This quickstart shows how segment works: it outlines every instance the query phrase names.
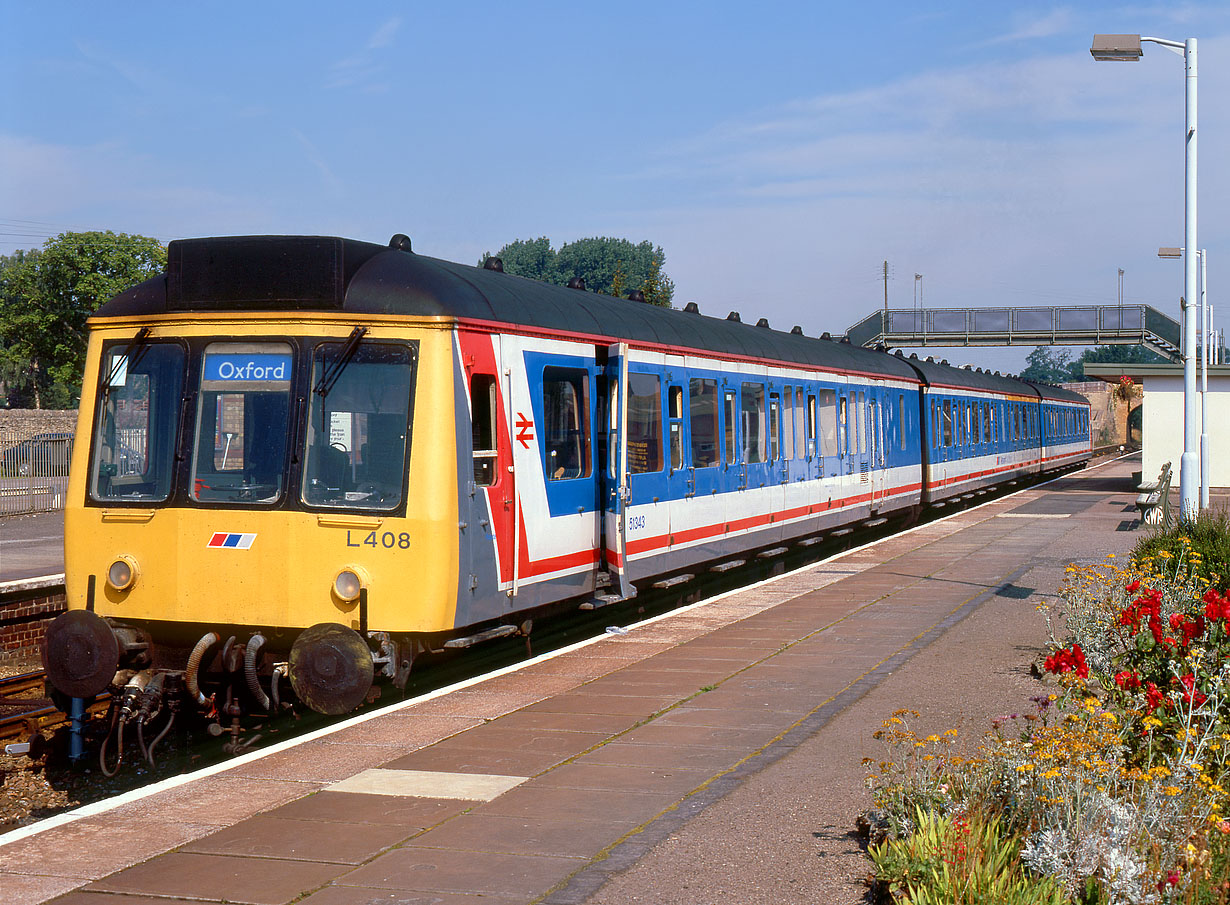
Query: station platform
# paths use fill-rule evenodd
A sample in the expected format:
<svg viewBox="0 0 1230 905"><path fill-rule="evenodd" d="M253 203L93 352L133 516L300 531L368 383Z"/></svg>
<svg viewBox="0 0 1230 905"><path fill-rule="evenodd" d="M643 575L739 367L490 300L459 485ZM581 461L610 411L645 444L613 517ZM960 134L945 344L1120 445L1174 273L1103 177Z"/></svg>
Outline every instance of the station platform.
<svg viewBox="0 0 1230 905"><path fill-rule="evenodd" d="M1053 598L1069 562L1090 563L1129 551L1137 539L1133 457L1110 462L964 511L772 580L379 712L297 741L248 754L226 764L0 836L0 900L11 905L167 905L182 902L329 905L480 905L660 903L865 902L867 863L852 832L857 815L869 805L861 760L883 753L871 735L895 708L919 709L921 730L980 734L993 717L1021 709L1042 689L1029 670L1048 638L1036 604Z"/></svg>

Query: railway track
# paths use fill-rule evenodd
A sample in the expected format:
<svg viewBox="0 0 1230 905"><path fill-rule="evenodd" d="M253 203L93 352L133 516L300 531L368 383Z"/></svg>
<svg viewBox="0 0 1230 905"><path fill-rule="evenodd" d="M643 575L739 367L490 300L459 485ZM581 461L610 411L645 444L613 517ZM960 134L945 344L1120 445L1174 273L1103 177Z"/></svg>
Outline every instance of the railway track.
<svg viewBox="0 0 1230 905"><path fill-rule="evenodd" d="M44 730L55 729L69 721L69 717L49 698L45 696L44 671L39 670L0 678L0 743L6 744L22 741L31 741ZM110 694L104 693L97 696L87 707L87 713L93 715L103 711L109 706Z"/></svg>

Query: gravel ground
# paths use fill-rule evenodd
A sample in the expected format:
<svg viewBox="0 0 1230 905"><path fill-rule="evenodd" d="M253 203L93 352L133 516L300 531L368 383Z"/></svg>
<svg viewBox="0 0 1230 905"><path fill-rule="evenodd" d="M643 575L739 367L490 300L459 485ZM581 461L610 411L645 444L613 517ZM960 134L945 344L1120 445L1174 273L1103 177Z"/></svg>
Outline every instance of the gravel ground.
<svg viewBox="0 0 1230 905"><path fill-rule="evenodd" d="M108 797L149 781L151 771L126 769L113 779L104 777L93 759L78 767L70 767L61 750L67 743L67 732L43 730L40 735L45 753L36 758L0 753L0 834L87 803ZM0 666L0 676L10 676L32 671L42 666L35 655L27 660L15 661ZM13 709L0 706L0 713L10 713Z"/></svg>

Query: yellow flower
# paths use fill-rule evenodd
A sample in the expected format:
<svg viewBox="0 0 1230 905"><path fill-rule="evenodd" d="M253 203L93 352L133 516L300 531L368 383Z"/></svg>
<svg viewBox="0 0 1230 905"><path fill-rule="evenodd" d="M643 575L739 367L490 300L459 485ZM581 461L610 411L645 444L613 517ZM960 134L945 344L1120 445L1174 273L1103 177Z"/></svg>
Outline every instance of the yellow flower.
<svg viewBox="0 0 1230 905"><path fill-rule="evenodd" d="M1181 794L1182 790L1178 787L1172 786L1165 786L1162 790L1165 794L1172 797Z"/></svg>

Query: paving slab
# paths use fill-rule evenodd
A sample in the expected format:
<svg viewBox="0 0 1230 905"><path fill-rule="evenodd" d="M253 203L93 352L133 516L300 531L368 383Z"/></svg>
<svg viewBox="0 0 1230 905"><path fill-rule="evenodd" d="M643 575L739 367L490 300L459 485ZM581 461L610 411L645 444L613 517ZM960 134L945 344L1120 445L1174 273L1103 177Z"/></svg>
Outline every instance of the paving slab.
<svg viewBox="0 0 1230 905"><path fill-rule="evenodd" d="M170 852L90 884L85 890L144 895L162 895L219 900L237 905L282 905L307 892L317 889L349 869L347 865L310 863L288 860Z"/></svg>
<svg viewBox="0 0 1230 905"><path fill-rule="evenodd" d="M1123 515L1096 493L1054 502L1047 495L1081 489L1082 474L965 512L858 551L431 700L418 701L293 749L237 765L193 792L162 793L147 805L126 805L113 814L127 828L143 819L186 820L180 833L147 833L126 865L94 844L97 860L67 877L40 877L31 870L37 850L0 845L0 868L30 884L51 883L23 900L42 903L71 883L85 884L65 905L153 896L276 905L302 900L319 905L382 903L541 902L545 905L738 902L742 905L863 901L865 863L848 830L867 800L859 760L875 747L869 736L888 712L913 700L938 729L1003 709L1002 701L1033 686L1026 667L1042 643L1035 600L1057 588L1068 556L1101 557L1109 536L1123 548L1135 538L1117 530ZM80 842L108 827L107 814L67 825L33 840ZM226 825L188 820L193 809L206 809L210 792L227 793ZM511 783L470 798L448 798L459 788L496 775ZM1048 507L1080 509L1066 519L1040 518ZM427 774L432 782L397 785L394 779ZM251 808L241 807L245 785L253 790Z"/></svg>

